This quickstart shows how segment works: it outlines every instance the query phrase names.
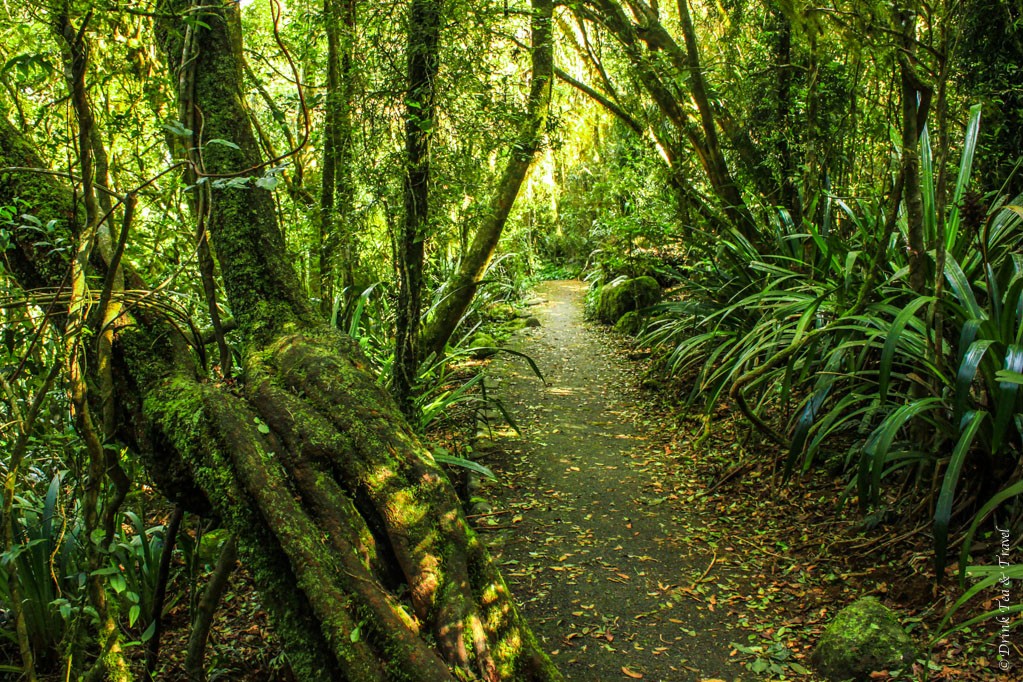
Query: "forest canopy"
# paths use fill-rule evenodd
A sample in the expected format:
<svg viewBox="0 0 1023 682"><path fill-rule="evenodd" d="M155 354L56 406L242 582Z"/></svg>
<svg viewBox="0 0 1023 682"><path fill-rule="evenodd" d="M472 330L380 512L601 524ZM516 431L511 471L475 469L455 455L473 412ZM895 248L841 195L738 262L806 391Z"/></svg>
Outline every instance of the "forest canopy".
<svg viewBox="0 0 1023 682"><path fill-rule="evenodd" d="M202 527L227 536L209 582L192 581L187 676L202 680L209 624L237 556L250 572L297 680L559 680L561 676L529 628L452 481L490 471L467 451L452 454L433 443L429 431L468 400L505 413L476 378L453 380L464 360L496 353L518 300L540 279L586 278L595 316L630 333L653 355L653 375L684 382L676 407L711 418L722 403L739 412L790 486L816 471L834 477L864 514L892 513L929 534L934 581L956 574L964 586L974 540L996 523L1020 531L1023 335L1023 87L1023 11L1011 0L871 2L555 0L322 0L158 0L140 3L34 0L4 5L0 44L0 473L4 474L0 600L9 612L3 669L26 677L124 680L157 676L176 546L198 552ZM639 279L654 290L620 309L610 301Z"/></svg>

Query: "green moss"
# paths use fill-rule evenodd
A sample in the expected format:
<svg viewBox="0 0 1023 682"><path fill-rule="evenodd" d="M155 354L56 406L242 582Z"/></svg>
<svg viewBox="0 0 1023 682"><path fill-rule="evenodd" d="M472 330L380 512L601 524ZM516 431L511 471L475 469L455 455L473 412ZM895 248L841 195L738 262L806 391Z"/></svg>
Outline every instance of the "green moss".
<svg viewBox="0 0 1023 682"><path fill-rule="evenodd" d="M498 341L491 335L485 332L480 331L473 336L469 344L469 348L477 348L478 350L474 351L473 356L477 358L483 358L493 356L497 351L495 349L498 345Z"/></svg>
<svg viewBox="0 0 1023 682"><path fill-rule="evenodd" d="M615 331L624 335L633 336L637 335L641 330L644 324L644 318L638 311L630 311L621 316L614 326Z"/></svg>
<svg viewBox="0 0 1023 682"><path fill-rule="evenodd" d="M261 153L243 102L240 44L231 42L229 14L238 10L230 5L210 4L201 19L208 25L199 38L203 48L196 54L195 77L195 104L202 117L202 138L192 142L201 146L206 172L230 176L210 183L213 198L208 226L230 303L240 326L250 340L262 343L294 321L312 322L313 315L288 256L283 234L277 222L274 202L271 192L254 186L238 172L259 166ZM213 143L213 139L226 141L231 144Z"/></svg>
<svg viewBox="0 0 1023 682"><path fill-rule="evenodd" d="M899 669L905 669L913 663L919 652L913 641L904 631L894 613L873 597L864 597L840 611L821 637L813 656L813 663L826 678L833 681L870 679L872 672Z"/></svg>
<svg viewBox="0 0 1023 682"><path fill-rule="evenodd" d="M594 314L597 320L607 324L614 324L626 313L653 305L660 300L661 293L659 284L652 277L637 277L639 278L622 280L602 287L597 294L596 304Z"/></svg>
<svg viewBox="0 0 1023 682"><path fill-rule="evenodd" d="M245 412L234 419L235 424L251 422L243 401L219 388L197 382L191 376L169 376L158 382L147 392L143 407L146 415L172 443L175 450L179 452L225 525L237 532L244 561L253 571L256 583L267 607L273 613L275 629L284 641L292 668L301 679L338 679L339 672L310 605L303 592L295 589L296 577L276 537L269 529L253 503L240 487L231 458L221 449L232 437L221 425L212 423L208 406L214 400L220 410L241 410ZM153 376L155 369L142 368Z"/></svg>
<svg viewBox="0 0 1023 682"><path fill-rule="evenodd" d="M485 309L484 314L487 319L501 322L513 320L518 317L518 312L513 305L505 302L499 302L488 305Z"/></svg>
<svg viewBox="0 0 1023 682"><path fill-rule="evenodd" d="M241 540L240 544L245 564L251 569L262 600L273 613L274 628L284 643L288 654L288 662L298 679L343 679L324 641L318 624L312 616L312 609L304 595L299 590L295 590L295 578L288 563L274 537L262 525L251 529Z"/></svg>
<svg viewBox="0 0 1023 682"><path fill-rule="evenodd" d="M504 335L508 335L524 328L527 326L527 322L525 318L515 318L500 325L499 330Z"/></svg>
<svg viewBox="0 0 1023 682"><path fill-rule="evenodd" d="M41 240L39 231L22 226L28 222L20 218L13 218L13 225L0 224L0 229L9 231L15 248L4 254L5 266L9 266L24 290L59 286L67 273L70 249L57 249L61 245L66 246L74 242L70 222L84 223L81 202L74 202L74 194L69 186L45 174L29 172L0 172L0 207L15 207L14 215L26 214L35 217L48 231L47 237ZM18 167L45 168L48 164L37 155L29 140L7 122L6 111L0 108L0 167Z"/></svg>

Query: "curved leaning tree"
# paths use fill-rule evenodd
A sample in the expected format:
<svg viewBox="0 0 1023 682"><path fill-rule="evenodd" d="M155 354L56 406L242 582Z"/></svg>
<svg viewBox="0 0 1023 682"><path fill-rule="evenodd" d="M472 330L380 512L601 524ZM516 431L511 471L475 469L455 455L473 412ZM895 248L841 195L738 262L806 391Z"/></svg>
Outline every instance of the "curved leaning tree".
<svg viewBox="0 0 1023 682"><path fill-rule="evenodd" d="M88 53L82 28L65 16L57 23L80 130L77 153L82 176L78 194L56 175L18 169L46 168L29 141L0 115L0 206L19 205L45 223L54 219L61 236L79 248L72 254L36 244L28 230L15 229L2 265L24 290L31 291L66 339L76 421L90 447L89 490L98 490L117 467L105 458L102 440L117 439L132 446L163 493L190 511L219 516L236 534L299 680L561 680L518 612L495 563L469 527L451 484L370 372L355 342L323 324L304 296L287 257L270 192L214 180L255 174L262 161L243 104L240 59L232 3L200 0L194 4L163 2L161 17L188 17L188 21L161 20L160 46L175 71L183 120L201 121L201 138L232 143L203 146L203 139L189 142L204 153L188 167L196 177L206 177L205 228L216 250L226 294L245 342L239 382L218 381L200 368L203 340L173 319L121 253L129 235L134 194L113 199L113 215L120 216L118 236L92 182L97 152L84 80ZM99 662L91 677L126 678L115 627L104 627L104 584L95 576L89 593L101 617ZM552 2L535 0L532 32L549 40ZM85 519L90 532L104 525L95 499ZM106 342L77 342L86 328Z"/></svg>

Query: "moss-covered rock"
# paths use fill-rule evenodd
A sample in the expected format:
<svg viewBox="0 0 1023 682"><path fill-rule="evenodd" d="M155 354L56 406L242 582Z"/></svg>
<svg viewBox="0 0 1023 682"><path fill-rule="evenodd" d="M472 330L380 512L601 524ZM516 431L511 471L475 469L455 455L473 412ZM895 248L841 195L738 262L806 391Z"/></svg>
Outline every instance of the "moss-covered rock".
<svg viewBox="0 0 1023 682"><path fill-rule="evenodd" d="M497 340L491 335L485 332L477 332L472 338L469 347L478 349L473 354L474 357L481 358L489 357L498 352L494 349L498 346Z"/></svg>
<svg viewBox="0 0 1023 682"><path fill-rule="evenodd" d="M615 324L624 314L655 304L660 300L661 292L660 285L653 278L645 276L632 279L628 279L602 287L597 295L596 305L594 313L596 319L606 324Z"/></svg>
<svg viewBox="0 0 1023 682"><path fill-rule="evenodd" d="M514 306L506 302L496 302L486 306L484 313L486 318L493 321L506 321L514 319L518 316L518 312Z"/></svg>
<svg viewBox="0 0 1023 682"><path fill-rule="evenodd" d="M906 634L894 612L883 605L874 597L866 597L858 600L838 613L821 637L812 657L813 664L825 678L834 681L870 679L872 672L906 668L912 664L919 652L913 640Z"/></svg>
<svg viewBox="0 0 1023 682"><path fill-rule="evenodd" d="M485 498L474 496L469 500L469 509L468 513L471 515L478 515L491 513L494 509L491 505Z"/></svg>
<svg viewBox="0 0 1023 682"><path fill-rule="evenodd" d="M509 336L513 333L527 327L526 318L516 318L500 324L498 328L498 335Z"/></svg>
<svg viewBox="0 0 1023 682"><path fill-rule="evenodd" d="M616 331L622 334L630 336L634 336L638 334L642 328L644 323L644 318L638 311L631 311L626 313L616 322L614 327Z"/></svg>

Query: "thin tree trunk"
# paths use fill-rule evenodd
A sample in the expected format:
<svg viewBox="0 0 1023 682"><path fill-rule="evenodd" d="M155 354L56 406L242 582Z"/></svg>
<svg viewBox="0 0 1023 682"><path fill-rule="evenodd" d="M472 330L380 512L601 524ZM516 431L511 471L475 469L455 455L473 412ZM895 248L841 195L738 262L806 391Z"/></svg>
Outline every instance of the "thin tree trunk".
<svg viewBox="0 0 1023 682"><path fill-rule="evenodd" d="M756 228L724 157L718 138L714 116L710 101L709 89L705 77L696 34L687 0L677 0L688 62L690 88L699 113L705 144L710 161L718 180L715 187L729 211L735 213L736 227L748 238L756 237Z"/></svg>
<svg viewBox="0 0 1023 682"><path fill-rule="evenodd" d="M199 602L186 649L185 670L189 682L206 682L204 659L206 645L216 610L229 583L229 579L237 562L237 538L232 534L224 544L209 582Z"/></svg>
<svg viewBox="0 0 1023 682"><path fill-rule="evenodd" d="M306 303L285 251L269 193L254 187L239 189L213 187L209 226L223 274L224 288L245 341L240 375L233 385L208 380L191 358L204 350L196 335L174 326L188 317L167 301L158 306L128 305L131 323L119 328L114 343L120 437L140 454L152 478L190 510L210 508L239 536L241 555L251 569L298 679L367 682L399 680L429 682L470 678L532 682L562 679L520 616L493 560L469 527L451 484L369 370L356 342L324 326ZM197 50L185 55L174 16L185 7L161 5L165 54L194 64L194 103L205 116L201 140L206 173L221 179L251 174L259 167L258 149L242 104L238 47L229 39L227 14L238 7L213 1L187 8ZM70 190L48 176L11 172L0 177L0 205L22 196L41 220L59 219L55 229L66 236ZM70 255L36 246L31 235L15 230L6 263L22 288L58 287L67 269ZM0 121L0 167L44 165L5 120ZM124 265L126 292L149 291L129 263ZM202 144L217 137L238 146ZM53 319L54 325L76 322L71 315Z"/></svg>
<svg viewBox="0 0 1023 682"><path fill-rule="evenodd" d="M320 210L318 294L321 300L321 312L326 316L331 314L339 284L342 291L354 285L358 250L355 242L353 158L354 48L356 40L357 12L356 0L324 0L324 17L328 44L327 65L327 89Z"/></svg>
<svg viewBox="0 0 1023 682"><path fill-rule="evenodd" d="M436 305L433 314L424 327L420 347L420 355L424 357L432 353L440 355L472 300L497 247L502 232L526 175L541 141L548 116L554 76L552 22L553 0L532 0L531 44L532 66L531 84L525 120L520 128L502 176L490 201L489 208L451 279L446 283L442 300Z"/></svg>
<svg viewBox="0 0 1023 682"><path fill-rule="evenodd" d="M85 444L88 457L84 480L82 508L86 538L92 538L94 532L102 530L101 499L107 476L108 460L103 443L102 423L94 420L89 388L86 377L85 351L89 300L89 262L97 239L102 217L95 190L94 121L86 84L89 50L86 33L91 14L86 14L78 28L74 27L68 12L62 11L55 18L54 28L61 40L66 78L78 124L78 159L82 183L81 192L85 215L84 227L72 242L76 250L70 264L69 293L65 348L72 417ZM97 614L99 655L86 677L89 681L105 678L113 682L128 681L131 677L122 649L116 617L116 603L110 599L104 579L98 572L104 567L105 557L98 543L89 541L84 544L89 571L87 582L89 599ZM101 356L98 364L102 366L110 363L110 358Z"/></svg>
<svg viewBox="0 0 1023 682"><path fill-rule="evenodd" d="M170 570L177 536L184 513L184 509L179 505L175 505L173 512L164 532L162 551L157 575L156 586L153 602L153 610L150 615L151 621L154 625L152 635L147 644L145 666L147 675L153 680L159 658L160 644L163 631L163 615L167 587L170 577Z"/></svg>
<svg viewBox="0 0 1023 682"><path fill-rule="evenodd" d="M802 201L795 181L797 169L793 152L791 136L795 134L795 127L791 125L792 107L792 27L791 22L781 9L773 11L777 25L777 43L775 51L775 65L777 69L776 150L779 159L780 171L781 204L788 209L796 226L801 228L803 215Z"/></svg>
<svg viewBox="0 0 1023 682"><path fill-rule="evenodd" d="M685 49L678 45L661 23L653 6L639 0L633 0L629 3L639 18L635 25L617 0L588 0L596 11L577 9L584 16L600 22L621 44L637 78L662 112L689 143L696 155L711 187L722 205L722 210L736 230L754 245L760 240L755 222L734 180L718 140L715 121L688 5L682 0L677 4L682 15ZM685 109L690 98L697 106L699 122L693 121ZM664 58L653 59L651 55L660 52L667 56L670 67L657 68ZM679 88L678 82L688 82L688 92ZM688 18L688 30L684 27Z"/></svg>
<svg viewBox="0 0 1023 682"><path fill-rule="evenodd" d="M436 99L435 84L439 68L439 42L442 17L440 0L413 0L409 11L407 55L408 89L406 95L406 154L403 184L404 214L397 240L396 259L399 279L394 360L392 374L392 391L402 412L412 421L418 420L413 395L419 360L419 332L423 283L424 245L429 232L430 154L436 123Z"/></svg>
<svg viewBox="0 0 1023 682"><path fill-rule="evenodd" d="M939 69L937 77L937 96L935 106L936 110L938 149L935 166L937 170L935 189L936 232L934 241L935 259L935 267L933 289L935 301L931 308L931 313L933 332L933 351L936 364L940 369L944 369L944 317L942 307L942 300L945 282L944 275L947 258L947 231L946 218L948 179L949 134L948 127L948 90L949 70L952 59L953 42L949 38L949 24L952 20L954 11L949 2L945 2L939 40Z"/></svg>
<svg viewBox="0 0 1023 682"><path fill-rule="evenodd" d="M904 176L903 198L907 216L907 232L909 271L909 282L914 291L921 294L926 290L928 281L927 260L927 248L924 224L924 212L921 185L920 134L926 121L931 93L930 87L923 83L912 62L916 51L916 34L917 12L915 3L911 1L908 7L897 8L896 13L901 37L898 61L900 68L902 114L902 164Z"/></svg>

